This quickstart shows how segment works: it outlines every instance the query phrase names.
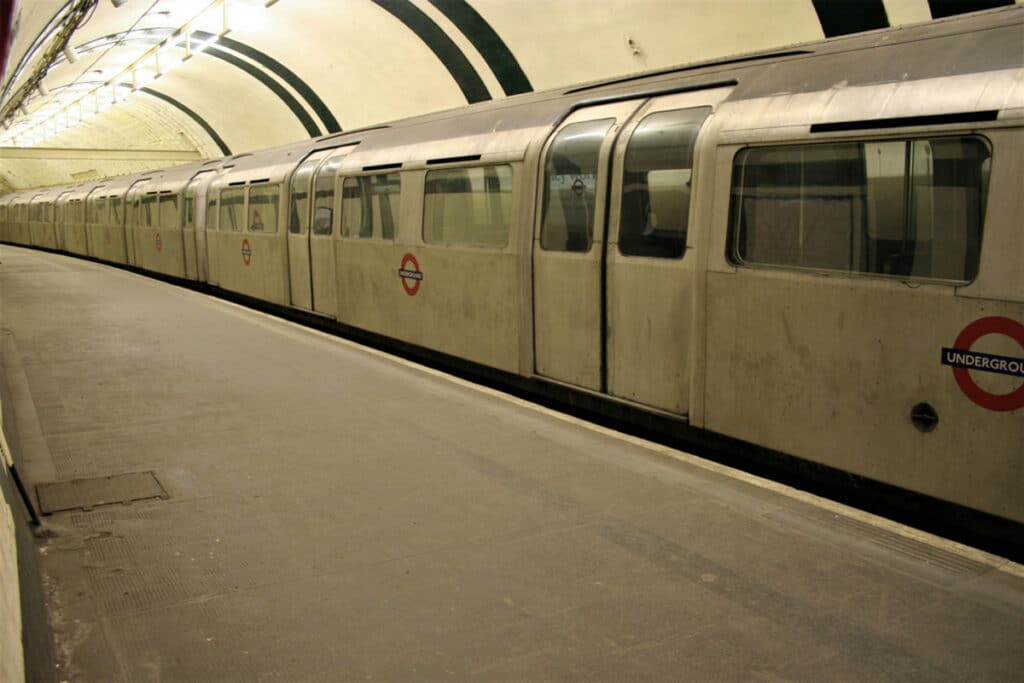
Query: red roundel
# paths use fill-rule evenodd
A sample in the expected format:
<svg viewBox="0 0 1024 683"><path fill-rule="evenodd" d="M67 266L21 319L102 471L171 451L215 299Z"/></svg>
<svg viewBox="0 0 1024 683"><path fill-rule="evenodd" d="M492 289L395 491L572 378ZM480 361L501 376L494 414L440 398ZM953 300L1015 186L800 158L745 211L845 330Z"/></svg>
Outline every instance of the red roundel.
<svg viewBox="0 0 1024 683"><path fill-rule="evenodd" d="M961 389L968 398L981 407L995 411L1011 411L1024 407L1024 383L1014 391L1006 394L993 394L980 387L971 376L969 370L964 367L953 367L953 374ZM1002 334L1014 339L1024 351L1024 325L1012 319L1000 316L989 316L970 323L960 334L954 343L954 350L969 351L975 342L982 337L991 334Z"/></svg>
<svg viewBox="0 0 1024 683"><path fill-rule="evenodd" d="M155 246L157 251L160 252L162 251L163 242L160 234L156 232L155 239Z"/></svg>
<svg viewBox="0 0 1024 683"><path fill-rule="evenodd" d="M248 239L244 239L242 243L241 253L242 255L243 261L246 266L250 265L251 261L252 254L252 250Z"/></svg>
<svg viewBox="0 0 1024 683"><path fill-rule="evenodd" d="M416 257L410 253L406 253L403 257L400 268L398 272L405 292L410 296L415 296L419 291L424 275L421 271Z"/></svg>

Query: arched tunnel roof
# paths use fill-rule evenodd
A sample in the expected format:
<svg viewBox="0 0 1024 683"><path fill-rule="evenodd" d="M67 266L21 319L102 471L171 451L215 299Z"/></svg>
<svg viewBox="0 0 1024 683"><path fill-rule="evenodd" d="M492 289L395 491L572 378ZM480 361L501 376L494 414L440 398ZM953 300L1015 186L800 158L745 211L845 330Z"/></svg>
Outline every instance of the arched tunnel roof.
<svg viewBox="0 0 1024 683"><path fill-rule="evenodd" d="M0 98L0 191L75 182L240 153L409 116L544 89L891 26L928 21L953 14L1013 4L1014 0L573 0L557 3L534 0L26 0L0 3L11 19L11 42Z"/></svg>

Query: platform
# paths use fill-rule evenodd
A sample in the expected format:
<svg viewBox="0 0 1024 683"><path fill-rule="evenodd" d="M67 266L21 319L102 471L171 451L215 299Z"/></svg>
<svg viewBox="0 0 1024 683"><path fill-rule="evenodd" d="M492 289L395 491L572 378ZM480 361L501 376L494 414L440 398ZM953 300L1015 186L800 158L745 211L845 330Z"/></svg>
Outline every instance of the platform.
<svg viewBox="0 0 1024 683"><path fill-rule="evenodd" d="M1024 665L1024 567L654 444L610 432L364 347L194 292L93 263L3 245L0 249L0 324L23 475L32 487L61 482L104 480L60 489L64 508L46 516L38 545L59 667L55 679L77 681L435 681L439 680L876 681L1018 680Z"/></svg>

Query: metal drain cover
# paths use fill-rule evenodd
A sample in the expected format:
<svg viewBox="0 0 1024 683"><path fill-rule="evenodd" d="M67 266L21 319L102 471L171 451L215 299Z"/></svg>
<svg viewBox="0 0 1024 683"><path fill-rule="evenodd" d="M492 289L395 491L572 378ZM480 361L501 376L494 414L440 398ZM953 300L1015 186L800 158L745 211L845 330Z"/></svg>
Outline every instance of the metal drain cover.
<svg viewBox="0 0 1024 683"><path fill-rule="evenodd" d="M41 512L48 515L56 512L77 509L88 510L99 506L157 498L165 499L169 496L151 471L110 476L49 483L37 485L36 490Z"/></svg>

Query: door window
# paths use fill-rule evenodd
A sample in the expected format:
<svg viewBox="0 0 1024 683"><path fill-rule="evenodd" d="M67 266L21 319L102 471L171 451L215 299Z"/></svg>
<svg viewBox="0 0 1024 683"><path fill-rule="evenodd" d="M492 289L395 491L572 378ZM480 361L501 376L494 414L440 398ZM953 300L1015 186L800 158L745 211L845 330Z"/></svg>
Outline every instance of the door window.
<svg viewBox="0 0 1024 683"><path fill-rule="evenodd" d="M297 169L292 178L289 206L289 234L306 234L309 226L309 195L313 173L321 160L320 156L306 161Z"/></svg>
<svg viewBox="0 0 1024 683"><path fill-rule="evenodd" d="M612 124L612 118L567 125L559 131L550 145L545 166L544 193L540 248L550 251L588 252L592 244L597 190L598 166L601 145Z"/></svg>
<svg viewBox="0 0 1024 683"><path fill-rule="evenodd" d="M680 258L685 251L687 234L694 144L702 122L710 112L710 106L691 109L658 112L645 117L634 131L627 145L625 156L619 235L619 250L623 255L667 258Z"/></svg>

